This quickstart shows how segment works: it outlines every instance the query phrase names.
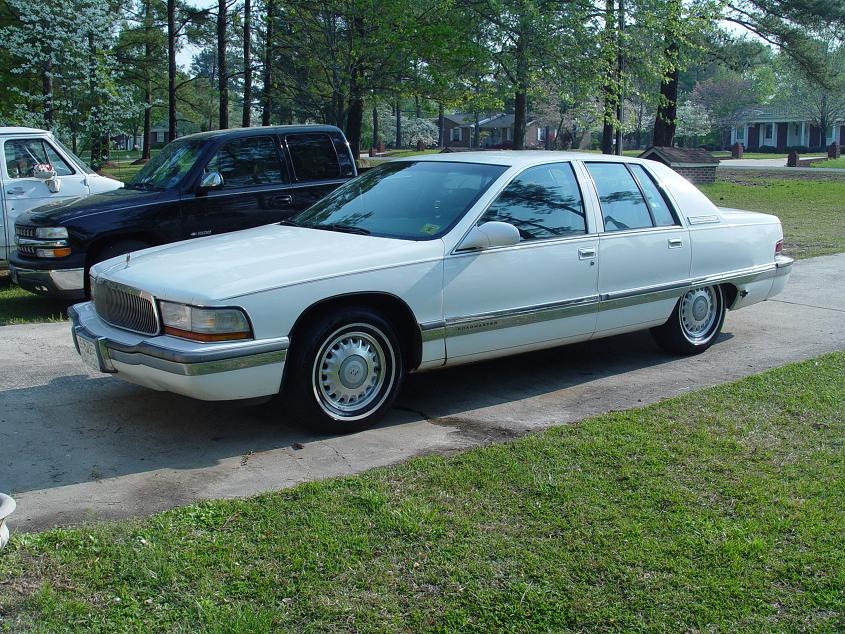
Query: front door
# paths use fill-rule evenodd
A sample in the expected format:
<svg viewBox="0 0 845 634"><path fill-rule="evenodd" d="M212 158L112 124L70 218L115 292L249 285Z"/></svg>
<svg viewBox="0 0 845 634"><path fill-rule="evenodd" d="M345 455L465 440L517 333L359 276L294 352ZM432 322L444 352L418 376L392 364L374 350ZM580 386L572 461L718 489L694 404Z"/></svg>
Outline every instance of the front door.
<svg viewBox="0 0 845 634"><path fill-rule="evenodd" d="M688 281L691 261L689 233L681 224L667 197L663 195L652 175L641 165L631 163L587 162L586 167L592 178L599 198L604 226L599 245L599 292L601 296L596 332L601 335L667 320Z"/></svg>
<svg viewBox="0 0 845 634"><path fill-rule="evenodd" d="M276 137L268 136L251 136L232 140L222 144L207 165L204 173L217 172L224 178L222 187L209 191L199 191L184 196L182 201L184 238L188 238L228 232L277 222L293 214L298 207L295 193L291 189Z"/></svg>
<svg viewBox="0 0 845 634"><path fill-rule="evenodd" d="M0 236L0 260L8 259L10 252L14 247L14 222L21 213L59 199L87 196L89 192L85 173L64 158L47 139L23 136L18 138L8 138L3 140L2 154L3 160L1 181L3 190L2 197L4 211ZM37 165L49 165L56 173L56 179L59 183L58 191L52 192L45 180L32 176Z"/></svg>
<svg viewBox="0 0 845 634"><path fill-rule="evenodd" d="M478 222L498 221L510 223L518 228L522 241L515 246L452 254L445 259L444 308L447 356L450 362L502 351L588 338L594 330L596 318L598 267L596 263L598 239L587 218L584 202L572 166L564 162L531 167L519 174L503 191Z"/></svg>

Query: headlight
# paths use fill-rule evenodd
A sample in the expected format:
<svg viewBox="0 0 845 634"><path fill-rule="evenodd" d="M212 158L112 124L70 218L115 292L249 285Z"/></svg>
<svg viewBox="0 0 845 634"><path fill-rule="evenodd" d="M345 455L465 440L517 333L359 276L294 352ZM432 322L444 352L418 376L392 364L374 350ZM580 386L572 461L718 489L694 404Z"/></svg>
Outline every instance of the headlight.
<svg viewBox="0 0 845 634"><path fill-rule="evenodd" d="M37 227L35 233L35 237L39 239L50 239L55 240L68 238L68 230L64 227Z"/></svg>
<svg viewBox="0 0 845 634"><path fill-rule="evenodd" d="M205 342L212 342L251 338L252 334L250 325L243 310L236 308L203 308L169 302L161 301L159 303L164 332L171 335L188 339Z"/></svg>

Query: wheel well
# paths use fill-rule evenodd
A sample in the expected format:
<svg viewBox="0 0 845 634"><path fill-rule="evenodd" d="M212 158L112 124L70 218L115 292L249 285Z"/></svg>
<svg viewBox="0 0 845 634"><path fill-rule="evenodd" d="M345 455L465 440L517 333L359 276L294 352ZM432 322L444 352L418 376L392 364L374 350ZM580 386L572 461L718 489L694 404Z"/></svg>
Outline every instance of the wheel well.
<svg viewBox="0 0 845 634"><path fill-rule="evenodd" d="M738 289L734 284L726 283L721 285L723 292L725 296L725 306L728 308L732 307L736 300L738 295Z"/></svg>
<svg viewBox="0 0 845 634"><path fill-rule="evenodd" d="M420 364L422 348L421 336L418 324L409 306L402 300L394 295L377 292L364 292L338 296L319 301L308 308L299 317L291 330L291 341L296 342L296 334L319 315L325 312L347 307L360 307L373 309L383 315L395 328L408 369L413 370Z"/></svg>

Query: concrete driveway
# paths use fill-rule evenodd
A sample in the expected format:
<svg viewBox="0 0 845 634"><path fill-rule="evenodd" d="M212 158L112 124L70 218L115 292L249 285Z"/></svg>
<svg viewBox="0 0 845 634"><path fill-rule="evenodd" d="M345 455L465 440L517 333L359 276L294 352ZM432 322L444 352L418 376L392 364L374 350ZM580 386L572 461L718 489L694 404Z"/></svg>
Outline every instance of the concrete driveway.
<svg viewBox="0 0 845 634"><path fill-rule="evenodd" d="M14 493L19 507L11 522L14 530L37 530L52 526L147 514L201 499L252 495L305 481L354 473L432 452L445 453L576 420L605 411L640 406L679 393L722 382L845 347L845 254L797 262L785 295L728 315L721 340L705 354L692 358L670 357L658 350L646 332L410 377L393 413L376 429L343 437L319 437L284 423L284 413L267 407L255 409L209 404L144 389L86 370L74 352L66 323L0 327L0 490Z"/></svg>

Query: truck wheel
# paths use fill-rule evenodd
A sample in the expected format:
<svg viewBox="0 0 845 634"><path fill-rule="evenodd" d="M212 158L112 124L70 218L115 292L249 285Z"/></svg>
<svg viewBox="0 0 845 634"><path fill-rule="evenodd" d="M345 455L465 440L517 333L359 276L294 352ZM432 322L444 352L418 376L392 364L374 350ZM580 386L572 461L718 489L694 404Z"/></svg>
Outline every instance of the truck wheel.
<svg viewBox="0 0 845 634"><path fill-rule="evenodd" d="M379 314L366 308L346 308L320 317L304 331L295 335L286 366L285 400L296 418L309 427L327 433L347 433L368 428L378 421L390 408L402 384L405 369L401 348L393 327Z"/></svg>
<svg viewBox="0 0 845 634"><path fill-rule="evenodd" d="M664 325L651 329L651 333L658 344L668 352L684 355L696 354L704 351L712 345L721 331L726 311L724 292L721 286L716 285L690 289L678 301L669 320Z"/></svg>

